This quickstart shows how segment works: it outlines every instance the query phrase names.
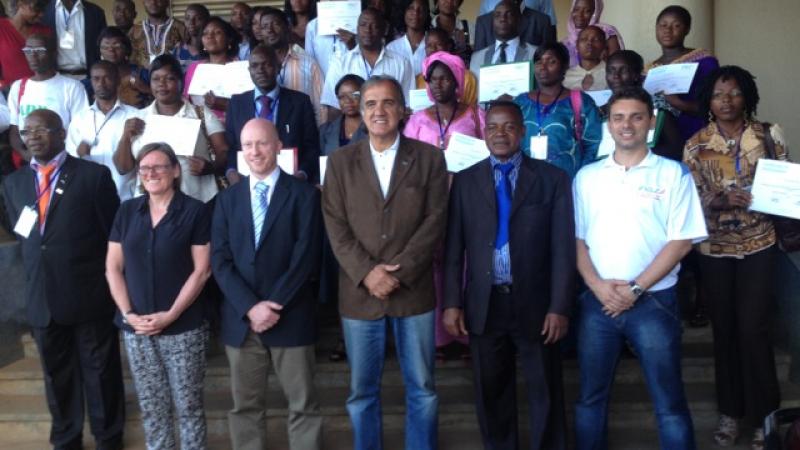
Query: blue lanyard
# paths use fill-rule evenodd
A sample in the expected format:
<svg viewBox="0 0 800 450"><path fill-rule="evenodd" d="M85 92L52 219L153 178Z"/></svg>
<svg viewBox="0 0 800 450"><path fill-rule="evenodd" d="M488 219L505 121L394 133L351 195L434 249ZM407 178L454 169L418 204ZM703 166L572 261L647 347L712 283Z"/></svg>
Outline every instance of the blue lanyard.
<svg viewBox="0 0 800 450"><path fill-rule="evenodd" d="M737 175L741 175L741 142L743 134L746 128L746 125L743 125L742 129L739 134L739 138L735 140L728 137L719 125L717 125L717 128L725 140L727 145L729 149L736 145L735 160L735 170Z"/></svg>
<svg viewBox="0 0 800 450"><path fill-rule="evenodd" d="M71 17L71 12L67 11L66 7L62 4L62 8L64 19L64 26L66 31L69 31L69 25ZM73 4L73 8L77 7L75 6L77 5Z"/></svg>
<svg viewBox="0 0 800 450"><path fill-rule="evenodd" d="M546 120L547 117L552 111L564 91L564 86L562 85L560 90L558 94L553 101L542 110L540 101L541 91L537 91L536 104L536 109L537 123L539 127L539 135L541 135L544 127L543 120ZM542 112L544 112L544 116L542 118Z"/></svg>
<svg viewBox="0 0 800 450"><path fill-rule="evenodd" d="M443 129L442 125L442 121L439 112L438 104L435 108L440 137L439 144L440 149L445 150L445 138L448 130L450 126L453 122L458 108L458 103L456 103L452 113L449 121Z"/></svg>

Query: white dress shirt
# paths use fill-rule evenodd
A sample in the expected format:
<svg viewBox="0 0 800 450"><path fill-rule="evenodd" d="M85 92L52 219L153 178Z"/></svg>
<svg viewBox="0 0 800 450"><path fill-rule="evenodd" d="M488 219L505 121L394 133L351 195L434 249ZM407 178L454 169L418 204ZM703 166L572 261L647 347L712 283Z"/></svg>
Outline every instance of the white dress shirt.
<svg viewBox="0 0 800 450"><path fill-rule="evenodd" d="M104 114L95 103L77 114L72 120L69 126L66 143L66 151L73 156L78 157L77 148L83 142L88 143L91 148L89 154L83 158L105 166L109 168L121 202L133 198L136 179L135 170L121 175L112 161L124 129L125 121L130 118L139 117L139 109L123 104L118 100L108 114Z"/></svg>
<svg viewBox="0 0 800 450"><path fill-rule="evenodd" d="M393 168L400 141L400 135L399 131L393 144L388 148L380 152L375 150L375 149L370 139L369 147L373 162L380 185L381 190L384 198L388 195Z"/></svg>
<svg viewBox="0 0 800 450"><path fill-rule="evenodd" d="M408 92L415 87L415 81L412 71L411 65L407 59L387 49L383 48L374 66L370 68L361 52L360 47L356 46L353 50L347 52L341 62L331 67L326 76L321 103L339 109L339 104L335 92L335 86L342 77L348 74L354 74L360 76L366 80L373 75L379 75L390 76L399 81L406 97L406 105L409 104Z"/></svg>
<svg viewBox="0 0 800 450"><path fill-rule="evenodd" d="M89 69L86 67L85 30L85 20L84 7L81 0L77 0L73 5L71 11L67 11L61 0L57 0L55 8L55 23L58 42L58 47L57 64L59 69L64 70L72 70Z"/></svg>
<svg viewBox="0 0 800 450"><path fill-rule="evenodd" d="M420 42L415 52L413 49L406 33L401 37L394 40L386 45L386 49L391 51L405 58L411 62L412 70L415 77L422 72L423 61L426 57L425 44L425 38Z"/></svg>
<svg viewBox="0 0 800 450"><path fill-rule="evenodd" d="M506 62L514 62L515 56L518 48L520 44L520 38L518 37L513 38L513 39L506 41L507 46L505 49L506 58ZM492 64L496 64L500 62L501 48L503 41L499 40L496 40L495 47L494 56L493 54Z"/></svg>

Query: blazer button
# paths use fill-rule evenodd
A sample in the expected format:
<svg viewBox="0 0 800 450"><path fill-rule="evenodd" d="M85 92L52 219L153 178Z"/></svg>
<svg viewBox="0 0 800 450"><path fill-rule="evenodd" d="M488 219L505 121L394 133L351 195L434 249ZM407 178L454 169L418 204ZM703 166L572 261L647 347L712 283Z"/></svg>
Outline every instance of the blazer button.
<svg viewBox="0 0 800 450"><path fill-rule="evenodd" d="M491 272L489 271L486 272L487 276L491 276Z"/></svg>
<svg viewBox="0 0 800 450"><path fill-rule="evenodd" d="M389 213L389 208L385 208L383 211L384 215L385 214Z"/></svg>
<svg viewBox="0 0 800 450"><path fill-rule="evenodd" d="M385 234L384 234L380 237L385 240L386 238L387 240L387 235Z"/></svg>
<svg viewBox="0 0 800 450"><path fill-rule="evenodd" d="M43 251L47 250L47 246L45 245L41 245L40 249Z"/></svg>

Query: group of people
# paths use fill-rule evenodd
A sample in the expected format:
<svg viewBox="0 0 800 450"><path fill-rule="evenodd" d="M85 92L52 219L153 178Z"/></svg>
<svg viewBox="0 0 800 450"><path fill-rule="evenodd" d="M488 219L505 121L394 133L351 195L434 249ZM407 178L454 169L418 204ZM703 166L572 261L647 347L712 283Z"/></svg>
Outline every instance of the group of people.
<svg viewBox="0 0 800 450"><path fill-rule="evenodd" d="M176 449L175 419L181 449L207 447L203 395L207 343L218 331L230 366L233 407L228 416L232 449L263 449L266 445L266 382L272 365L288 403L288 443L293 450L322 447L322 418L314 381L317 302L337 300L344 345L335 356L349 363L351 380L347 404L356 449L382 448L380 381L388 342L393 340L406 391L405 448L437 448L438 400L434 375L437 358L464 357L473 365L477 419L486 449L518 449L517 363L526 384L530 449L566 449L567 425L561 376L562 338L573 335L580 369L580 389L574 415L575 442L578 449L607 448L609 394L625 343L640 362L654 404L662 449L695 449L693 425L681 377L681 317L675 292L682 261L693 268L713 326L719 424L712 437L722 447L736 443L742 421L753 427L752 449L763 449L763 418L781 403L770 336L771 274L778 242L770 216L748 210L758 158L789 159L781 127L756 120L759 93L752 74L739 66L722 66L710 52L684 46L692 18L684 7L668 6L657 17L654 30L663 55L649 64L626 46L617 28L601 22L602 0L573 0L566 40L557 42L551 1L483 0L475 22L459 15L461 0L364 0L356 30L321 36L313 0L286 0L284 9L234 4L228 22L199 4L188 5L183 21L171 15L167 0L144 0L146 18L138 24L133 0L115 0L111 28L100 8L86 0L16 0L9 18L0 18L0 99L0 128L6 128L15 172L3 178L4 209L21 245L27 278L27 313L41 357L52 424L50 440L56 449L81 449L85 402L98 449L122 449L124 399L119 344L121 333L138 398L148 449ZM529 92L477 103L481 66L531 61L535 88ZM254 89L227 98L214 92L188 94L199 66L245 61ZM153 116L172 116L200 121L191 156L178 155L170 145L142 138ZM648 68L686 62L700 63L689 93L680 95L649 94L641 87ZM485 141L489 157L457 173L448 173L445 154L455 133ZM425 89L431 106L411 112L409 98L413 89ZM599 107L586 91L611 89L610 101ZM282 151L294 154L294 170L277 166Z"/></svg>

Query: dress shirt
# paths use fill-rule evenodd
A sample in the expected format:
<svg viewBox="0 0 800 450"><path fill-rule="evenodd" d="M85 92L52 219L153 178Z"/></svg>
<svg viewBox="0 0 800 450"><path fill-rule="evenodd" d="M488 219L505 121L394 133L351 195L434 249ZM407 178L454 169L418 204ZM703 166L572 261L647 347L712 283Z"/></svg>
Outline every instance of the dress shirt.
<svg viewBox="0 0 800 450"><path fill-rule="evenodd" d="M249 177L249 184L251 195L251 203L254 198L256 194L255 187L256 183L260 182L264 182L269 187L266 194L267 202L268 206L270 202L275 189L275 186L277 182L281 172L281 170L276 166L271 173L262 179L257 178L252 172Z"/></svg>
<svg viewBox="0 0 800 450"><path fill-rule="evenodd" d="M345 54L340 64L332 66L326 76L321 103L339 109L339 104L335 92L335 86L342 77L348 74L354 74L360 76L366 80L372 75L381 75L394 77L400 84L403 89L407 106L409 103L408 92L414 88L414 78L410 62L401 56L383 47L374 66L370 68L362 54L359 45L353 49Z"/></svg>
<svg viewBox="0 0 800 450"><path fill-rule="evenodd" d="M318 29L318 21L316 17L307 23L305 38L305 50L310 56L316 60L320 67L323 77L326 77L330 67L336 64L348 51L346 44L335 35L320 35L317 33Z"/></svg>
<svg viewBox="0 0 800 450"><path fill-rule="evenodd" d="M31 158L30 165L36 175L37 187L37 197L40 193L39 190L42 190L49 185L50 187L48 198L48 211L50 202L55 191L56 184L60 176L60 170L66 160L67 152L63 150L46 164L42 164L33 157ZM50 177L50 181L44 179L42 175L39 171L40 167L51 165L55 164L56 168ZM43 234L46 222L43 222L40 228L40 232ZM38 200L33 203L38 203Z"/></svg>
<svg viewBox="0 0 800 450"><path fill-rule="evenodd" d="M396 156L400 141L400 134L399 131L393 144L382 152L376 151L371 141L369 142L370 150L373 162L379 182L384 198L388 195L388 191L390 186L392 172Z"/></svg>
<svg viewBox="0 0 800 450"><path fill-rule="evenodd" d="M309 54L296 44L292 44L289 48L286 56L278 76L278 84L283 87L307 94L310 98L315 113L316 125L319 126L322 122L320 103L324 77L318 64Z"/></svg>
<svg viewBox="0 0 800 450"><path fill-rule="evenodd" d="M510 247L508 242L500 249L494 249L493 280L493 284L511 284L513 281L511 264ZM522 152L518 151L509 160L514 166L508 175L512 190L512 203L518 175L522 160ZM497 190L497 185L502 182L502 173L494 168L499 164L503 163L493 156L488 157L492 168L495 186Z"/></svg>
<svg viewBox="0 0 800 450"><path fill-rule="evenodd" d="M0 93L0 133L5 132L9 128L10 122L10 111L8 105L4 96Z"/></svg>
<svg viewBox="0 0 800 450"><path fill-rule="evenodd" d="M516 53L518 48L520 44L520 38L518 37L513 38L513 39L506 41L507 47L505 48L506 58L506 62L514 62ZM500 51L503 41L499 40L496 40L495 47L494 56L493 54L492 64L497 64L500 60L501 51Z"/></svg>
<svg viewBox="0 0 800 450"><path fill-rule="evenodd" d="M91 146L90 154L82 158L109 167L121 201L128 200L134 196L135 176L135 170L123 175L119 173L113 161L113 157L124 130L125 121L130 118L139 117L139 110L131 106L123 104L119 99L107 115L101 111L96 102L75 116L69 126L66 144L66 150L73 156L78 157L77 150L78 146L85 141Z"/></svg>
<svg viewBox="0 0 800 450"><path fill-rule="evenodd" d="M85 34L85 22L84 7L81 0L77 0L73 5L71 11L67 11L61 0L57 0L55 8L55 23L58 42L58 48L57 63L59 69L64 70L73 70L88 69L86 66L86 54L84 34ZM65 48L61 46L62 40L66 33L72 33L72 48Z"/></svg>
<svg viewBox="0 0 800 450"><path fill-rule="evenodd" d="M278 99L280 90L280 87L277 83L274 89L266 93L265 93L256 86L254 89L255 117L259 117L262 107L262 103L258 100L261 96L265 95L271 99L271 107L272 111L273 123L277 121L278 113L279 103Z"/></svg>
<svg viewBox="0 0 800 450"><path fill-rule="evenodd" d="M637 165L628 169L616 163L613 154L603 160L587 165L577 173L573 186L575 211L576 237L584 241L589 249L589 256L601 278L632 281L645 270L669 241L682 240L702 241L708 236L702 208L692 175L685 165L648 152L647 156ZM671 288L677 282L678 265L649 289L655 291Z"/></svg>
<svg viewBox="0 0 800 450"><path fill-rule="evenodd" d="M392 41L386 45L386 49L391 51L405 58L411 62L412 69L414 76L421 74L422 70L423 62L426 57L425 44L425 36L418 46L416 51L412 50L412 46L406 34Z"/></svg>

